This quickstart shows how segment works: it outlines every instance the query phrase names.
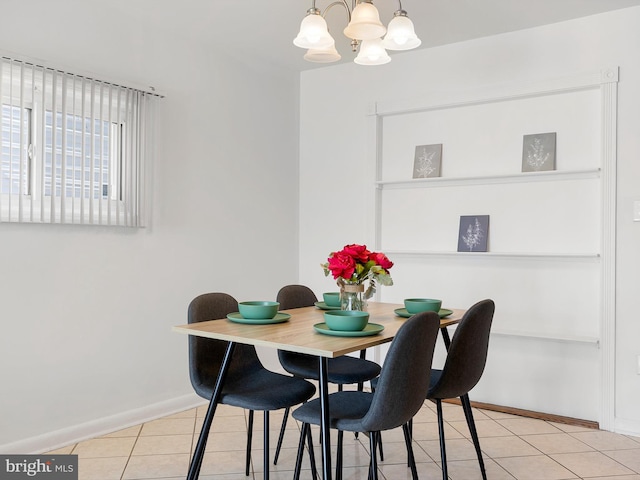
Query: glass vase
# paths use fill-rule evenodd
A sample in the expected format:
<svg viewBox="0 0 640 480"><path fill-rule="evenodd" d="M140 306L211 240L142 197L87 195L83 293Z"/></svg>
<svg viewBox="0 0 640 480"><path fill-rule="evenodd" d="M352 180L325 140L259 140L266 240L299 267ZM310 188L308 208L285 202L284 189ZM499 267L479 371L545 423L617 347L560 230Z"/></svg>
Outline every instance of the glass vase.
<svg viewBox="0 0 640 480"><path fill-rule="evenodd" d="M341 310L349 310L366 311L366 301L364 297L364 284L347 284L342 287L340 294L341 306Z"/></svg>

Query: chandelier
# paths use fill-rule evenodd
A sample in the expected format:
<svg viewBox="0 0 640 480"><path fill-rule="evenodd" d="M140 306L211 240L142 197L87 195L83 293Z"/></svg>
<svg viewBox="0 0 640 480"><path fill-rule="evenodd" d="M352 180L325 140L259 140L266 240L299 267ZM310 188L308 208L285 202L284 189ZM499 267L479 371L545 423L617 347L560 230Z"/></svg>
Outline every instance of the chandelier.
<svg viewBox="0 0 640 480"><path fill-rule="evenodd" d="M311 62L324 63L330 63L340 60L341 56L336 49L334 39L330 34L324 17L332 7L339 5L344 7L348 16L348 24L342 33L351 40L352 51L358 53L353 62L362 65L382 65L391 61L391 57L387 54L387 50L409 50L419 46L422 42L415 33L413 24L402 7L400 0L398 0L399 7L387 28L381 23L378 10L373 4L371 0L352 0L351 8L346 0L335 1L327 6L322 13L316 7L316 1L312 0L312 6L307 12L306 17L302 20L299 33L293 41L294 45L307 50L304 59Z"/></svg>

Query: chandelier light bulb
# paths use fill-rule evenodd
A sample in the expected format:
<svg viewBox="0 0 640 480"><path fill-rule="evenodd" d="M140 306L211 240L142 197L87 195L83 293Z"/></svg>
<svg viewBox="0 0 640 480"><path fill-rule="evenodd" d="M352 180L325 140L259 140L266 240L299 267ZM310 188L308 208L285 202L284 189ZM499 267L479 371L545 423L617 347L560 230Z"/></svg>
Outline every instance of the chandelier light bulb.
<svg viewBox="0 0 640 480"><path fill-rule="evenodd" d="M316 63L330 63L338 61L341 59L341 55L338 52L335 47L335 41L331 46L322 48L313 49L309 49L303 58L308 61Z"/></svg>
<svg viewBox="0 0 640 480"><path fill-rule="evenodd" d="M310 49L323 48L328 47L334 44L334 40L328 32L328 28L325 20L316 9L310 9L306 17L302 20L299 33L293 41L293 44L301 48Z"/></svg>
<svg viewBox="0 0 640 480"><path fill-rule="evenodd" d="M356 5L351 15L351 20L343 32L348 38L360 40L373 40L382 37L386 32L386 27L381 23L378 10L373 4L367 1L362 1Z"/></svg>
<svg viewBox="0 0 640 480"><path fill-rule="evenodd" d="M391 59L382 44L382 40L380 38L372 40L364 40L362 41L358 55L355 59L354 62L360 65L380 65L388 63L392 60Z"/></svg>
<svg viewBox="0 0 640 480"><path fill-rule="evenodd" d="M387 34L383 40L383 44L386 49L393 50L409 50L417 47L422 43L415 33L413 22L409 19L403 10L400 10L394 13L394 17L389 24Z"/></svg>

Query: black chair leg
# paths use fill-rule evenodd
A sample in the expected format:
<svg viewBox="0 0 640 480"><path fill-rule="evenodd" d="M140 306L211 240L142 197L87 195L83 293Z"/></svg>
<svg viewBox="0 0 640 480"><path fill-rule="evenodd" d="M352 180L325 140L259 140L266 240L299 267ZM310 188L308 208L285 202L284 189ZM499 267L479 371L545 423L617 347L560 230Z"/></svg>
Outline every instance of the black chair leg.
<svg viewBox="0 0 640 480"><path fill-rule="evenodd" d="M301 468L301 464L302 460L305 443L307 429L309 428L309 424L303 423L301 428L301 432L298 447L296 458L296 461L294 469L294 477L293 475L294 480L299 480Z"/></svg>
<svg viewBox="0 0 640 480"><path fill-rule="evenodd" d="M187 475L187 480L197 480L199 475L207 441L213 419L220 397L225 378L228 371L231 360L235 347L235 342L228 342L227 347L219 373L215 383L213 391L207 412L203 422L202 427L189 468Z"/></svg>
<svg viewBox="0 0 640 480"><path fill-rule="evenodd" d="M443 480L448 480L448 473L446 457L445 437L444 428L443 414L442 407L442 401L439 399L436 400L437 409L438 423L440 443L441 455L442 466Z"/></svg>
<svg viewBox="0 0 640 480"><path fill-rule="evenodd" d="M317 480L317 472L316 468L315 455L313 446L313 442L310 425L307 425L307 434L306 432L307 438L308 448L310 460L310 466L312 473L312 479Z"/></svg>
<svg viewBox="0 0 640 480"><path fill-rule="evenodd" d="M250 472L249 471L250 469L251 455L252 439L253 429L254 411L249 409L249 414L247 432L246 460L245 475L249 476Z"/></svg>
<svg viewBox="0 0 640 480"><path fill-rule="evenodd" d="M402 425L406 445L408 457L409 467L411 468L412 478L414 480L418 480L418 476L417 471L412 445L412 439L410 430L408 424Z"/></svg>
<svg viewBox="0 0 640 480"><path fill-rule="evenodd" d="M369 438L370 440L370 449L371 455L369 477L372 480L378 480L377 465L377 453L376 455L377 450L378 436L378 432L370 432Z"/></svg>
<svg viewBox="0 0 640 480"><path fill-rule="evenodd" d="M410 441L412 441L413 423L413 419L410 419L408 423L406 424L407 430L409 437ZM410 468L411 466L411 461L408 454L407 463L407 464ZM403 426L403 430L404 428L406 426Z"/></svg>
<svg viewBox="0 0 640 480"><path fill-rule="evenodd" d="M341 429L338 432L337 446L336 459L336 480L342 480L343 453L343 441L344 433Z"/></svg>
<svg viewBox="0 0 640 480"><path fill-rule="evenodd" d="M466 394L460 397L462 405L465 415L472 439L476 452L478 459L483 480L487 480L484 462L481 450L478 436L477 431L474 420L471 406L468 394Z"/></svg>
<svg viewBox="0 0 640 480"><path fill-rule="evenodd" d="M310 466L313 480L317 480L317 475L315 459L315 455L313 449L310 424L302 424L301 431L294 470L294 480L299 480L301 469L302 459L304 451L305 443L308 443L309 454L310 458Z"/></svg>
<svg viewBox="0 0 640 480"><path fill-rule="evenodd" d="M283 418L280 431L277 445L275 453L274 458L273 464L276 465L278 460L283 441L285 431L290 410L290 408L286 407Z"/></svg>
<svg viewBox="0 0 640 480"><path fill-rule="evenodd" d="M264 480L269 480L269 472L270 468L269 459L269 412L265 410L264 413L264 433L263 431L264 437L264 457L263 461L264 475Z"/></svg>

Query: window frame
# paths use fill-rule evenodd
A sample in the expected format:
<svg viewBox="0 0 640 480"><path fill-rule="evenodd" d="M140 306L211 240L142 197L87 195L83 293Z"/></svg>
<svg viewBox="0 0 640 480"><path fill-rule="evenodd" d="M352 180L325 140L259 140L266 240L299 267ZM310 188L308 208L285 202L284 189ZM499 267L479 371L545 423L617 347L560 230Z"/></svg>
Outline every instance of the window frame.
<svg viewBox="0 0 640 480"><path fill-rule="evenodd" d="M29 111L27 145L20 144L16 147L26 155L25 180L19 179L17 185L26 180L27 193L12 190L14 180L10 180L8 191L4 191L0 182L0 222L70 223L132 226L144 226L144 160L153 150L153 117L155 113L155 101L160 95L0 56L0 115L8 107L10 114L15 107ZM9 138L8 168L13 169L12 154L15 148ZM5 167L4 155L0 152L0 167Z"/></svg>

